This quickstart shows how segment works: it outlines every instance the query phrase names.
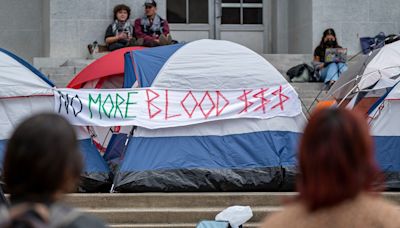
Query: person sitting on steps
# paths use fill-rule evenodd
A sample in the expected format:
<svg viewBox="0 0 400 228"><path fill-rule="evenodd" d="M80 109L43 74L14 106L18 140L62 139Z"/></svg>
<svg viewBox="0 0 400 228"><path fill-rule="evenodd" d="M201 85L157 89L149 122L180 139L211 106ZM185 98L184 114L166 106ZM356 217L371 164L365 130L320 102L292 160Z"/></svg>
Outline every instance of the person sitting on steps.
<svg viewBox="0 0 400 228"><path fill-rule="evenodd" d="M334 62L326 63L325 58L326 48L342 48L338 43L335 32L332 28L330 28L324 31L323 36L319 45L314 52L314 65L316 69L319 73L320 77L328 87L331 87L338 79L343 72L347 70L347 65L342 62Z"/></svg>
<svg viewBox="0 0 400 228"><path fill-rule="evenodd" d="M135 27L135 32L138 38L143 38L144 42L143 41L143 46L152 47L172 44L172 36L171 38L168 22L157 14L157 3L153 0L146 0L144 5L145 7L145 15L141 18L137 18L134 23Z"/></svg>
<svg viewBox="0 0 400 228"><path fill-rule="evenodd" d="M108 26L105 36L105 41L108 47L108 51L112 51L129 46L136 46L137 44L135 36L135 32L133 27L129 20L131 9L127 5L122 4L115 6L113 11L114 15L114 22Z"/></svg>

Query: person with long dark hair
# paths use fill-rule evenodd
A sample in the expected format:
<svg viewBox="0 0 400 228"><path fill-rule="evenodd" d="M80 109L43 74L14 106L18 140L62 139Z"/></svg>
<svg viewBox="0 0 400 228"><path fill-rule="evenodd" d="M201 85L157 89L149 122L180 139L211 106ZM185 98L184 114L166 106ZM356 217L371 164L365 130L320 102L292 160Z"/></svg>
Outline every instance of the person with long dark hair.
<svg viewBox="0 0 400 228"><path fill-rule="evenodd" d="M334 84L338 79L343 72L347 70L347 66L346 63L340 62L326 62L325 56L327 48L342 48L338 43L335 31L331 27L330 29L325 30L321 39L319 46L317 46L314 52L314 65L319 73L321 80L326 84L330 86Z"/></svg>
<svg viewBox="0 0 400 228"><path fill-rule="evenodd" d="M92 216L87 215L59 202L62 198L63 194L76 189L76 185L79 180L83 165L82 156L78 149L78 143L73 127L62 117L55 114L38 114L23 121L15 130L7 144L4 162L4 180L10 195L11 207L0 206L0 227L5 228L61 227L70 228L105 227L104 223Z"/></svg>
<svg viewBox="0 0 400 228"><path fill-rule="evenodd" d="M360 114L350 110L344 109L329 108L316 111L311 117L301 140L298 158L299 164L299 173L297 177L297 189L299 193L298 197L281 212L269 216L262 227L268 228L293 227L301 228L332 227L400 227L400 212L396 206L386 201L379 195L383 180L381 173L374 158L374 151L373 144L365 118Z"/></svg>

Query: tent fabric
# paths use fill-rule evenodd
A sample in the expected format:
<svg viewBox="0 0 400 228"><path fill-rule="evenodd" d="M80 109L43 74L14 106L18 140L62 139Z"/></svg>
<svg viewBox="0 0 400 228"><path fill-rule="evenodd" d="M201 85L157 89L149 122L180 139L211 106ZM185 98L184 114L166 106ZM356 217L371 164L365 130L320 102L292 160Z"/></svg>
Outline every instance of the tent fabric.
<svg viewBox="0 0 400 228"><path fill-rule="evenodd" d="M0 142L0 169L3 169L3 160L5 152L5 146L13 131L24 119L34 114L53 111L54 107L54 101L53 92L54 84L50 81L41 73L31 65L15 55L0 48ZM110 186L110 172L108 167L103 165L106 164L90 141L90 137L86 131L82 129L77 129L80 145L80 149L85 158L84 174L81 175L90 181L90 186L87 181L82 181L80 188L85 191L98 191L97 186L103 186L106 184Z"/></svg>
<svg viewBox="0 0 400 228"><path fill-rule="evenodd" d="M123 192L152 191L208 191L275 190L281 189L285 186L294 186L285 181L293 181L296 162L296 146L305 122L305 118L302 114L292 118L277 117L266 120L245 119L218 121L191 126L152 130L138 127L129 141L121 166L114 179L115 190ZM162 65L155 78L153 71L140 71L141 77L147 78L152 87L186 89L219 89L260 88L274 85L290 86L281 74L261 56L242 46L228 41L204 40L198 40L187 44L179 48L165 61L158 61ZM140 65L140 61L135 60L135 54L139 53L146 59L146 50L133 53L134 63ZM136 77L131 72L125 72L125 78ZM157 48L152 48L152 55L157 54ZM164 58L151 56L149 58L162 59Z"/></svg>
<svg viewBox="0 0 400 228"><path fill-rule="evenodd" d="M49 81L44 75L34 68L28 63L12 53L0 48L0 98L5 98L25 96L35 96L52 95L52 87L55 85Z"/></svg>
<svg viewBox="0 0 400 228"><path fill-rule="evenodd" d="M84 171L81 176L84 181L79 187L80 191L85 192L97 192L101 191L104 192L108 191L111 187L112 175L109 168L107 164L95 147L92 142L90 138L86 138L88 139L79 140L79 145L83 156L84 164Z"/></svg>
<svg viewBox="0 0 400 228"><path fill-rule="evenodd" d="M55 85L42 73L30 64L24 60L13 53L2 48L0 48L0 52L2 52L2 54L6 54L7 55L16 61L21 65L25 67L42 80L46 82L49 86L54 87ZM3 62L1 63L4 64L5 64L7 60Z"/></svg>
<svg viewBox="0 0 400 228"><path fill-rule="evenodd" d="M383 47L377 54L368 64L364 71L364 75L367 76L362 78L359 84L360 89L366 88L374 84L382 78L390 78L400 74L400 42L394 42Z"/></svg>
<svg viewBox="0 0 400 228"><path fill-rule="evenodd" d="M398 84L389 89L387 94L383 95L381 100L380 98L374 105L375 109L369 113L371 133L374 139L375 143L376 158L380 167L386 176L386 184L388 188L395 189L400 189L400 154L397 152L400 145L400 124L398 120L398 114L400 111L400 104L399 95L400 85Z"/></svg>
<svg viewBox="0 0 400 228"><path fill-rule="evenodd" d="M67 86L69 88L73 88L78 89L83 87L85 83L96 80L112 76L118 76L123 77L124 73L124 53L135 50L140 50L145 47L137 46L135 47L128 47L116 50L96 60L90 64L86 67L73 78Z"/></svg>
<svg viewBox="0 0 400 228"><path fill-rule="evenodd" d="M121 172L128 171L136 171L157 170L187 168L207 168L211 169L226 168L235 168L239 167L244 168L271 167L282 165L295 165L296 160L293 151L296 151L296 147L298 138L298 133L279 131L265 131L234 135L218 136L197 136L165 137L137 137L130 141L128 148L135 148L135 150L128 150L125 156L125 160L121 168ZM265 156L267 151L274 151L275 153ZM171 156L171 151L174 151L173 156ZM173 148L178 146L179 150Z"/></svg>
<svg viewBox="0 0 400 228"><path fill-rule="evenodd" d="M213 40L199 40L185 45L174 54L163 67L152 86L163 88L198 89L240 89L258 86L275 85L285 85L289 83L282 76L269 62L253 51L241 45L227 41Z"/></svg>
<svg viewBox="0 0 400 228"><path fill-rule="evenodd" d="M355 92L366 89L372 86L376 90L391 87L399 81L400 69L400 42L399 41L386 45L382 48L375 50L370 54L361 56L353 63L349 63L349 70L343 74L328 92L328 95L336 99L342 99L351 92L352 89L356 88ZM375 96L379 98L379 95Z"/></svg>
<svg viewBox="0 0 400 228"><path fill-rule="evenodd" d="M358 78L356 81L357 76L362 76L365 68L368 64L376 55L381 49L377 49L367 55L361 55L357 57L354 61L348 63L348 70L343 73L335 84L330 88L328 92L328 96L332 97L337 100L343 99L359 82L361 78Z"/></svg>
<svg viewBox="0 0 400 228"><path fill-rule="evenodd" d="M131 78L138 79L140 87L147 87L151 86L154 80L161 69L165 63L177 50L181 48L185 44L175 44L173 45L163 46L155 49L153 48L146 49L139 51L134 51L127 55L128 61L132 62L134 66L134 73L136 77L131 77L131 71L125 71L125 80L130 82L129 84L125 84L125 88L132 88L134 81L128 80ZM127 64L132 64L128 62Z"/></svg>

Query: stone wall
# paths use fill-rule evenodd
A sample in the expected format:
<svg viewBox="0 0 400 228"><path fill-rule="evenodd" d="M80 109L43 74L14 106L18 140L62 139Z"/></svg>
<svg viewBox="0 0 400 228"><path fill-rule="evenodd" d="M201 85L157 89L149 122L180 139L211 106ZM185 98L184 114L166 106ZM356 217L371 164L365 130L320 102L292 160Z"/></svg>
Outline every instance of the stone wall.
<svg viewBox="0 0 400 228"><path fill-rule="evenodd" d="M310 13L312 10L312 0L296 0L289 3L288 8L288 43L288 53L295 54L308 54L312 48L312 13Z"/></svg>
<svg viewBox="0 0 400 228"><path fill-rule="evenodd" d="M0 47L7 49L30 61L35 57L44 56L54 58L79 58L86 57L88 53L86 45L96 40L103 44L105 28L112 22L112 9L116 4L124 3L133 8L131 19L143 15L143 0L0 0ZM328 27L332 27L336 30L340 44L345 47L349 48L349 53L354 54L360 50L359 38L365 36L373 36L382 31L388 34L400 32L400 0L264 0L271 3L266 18L271 34L266 32L265 39L270 38L268 49L272 53L312 53L314 48L318 45L323 31ZM166 0L159 0L159 15L166 17ZM203 31L190 33L191 37L205 38L209 35ZM180 37L186 31L177 31L176 37Z"/></svg>
<svg viewBox="0 0 400 228"><path fill-rule="evenodd" d="M386 34L399 33L400 31L400 0L312 0L313 2L312 8L313 22L313 47L317 46L320 41L323 31L327 28L331 27L335 29L338 36L338 39L341 45L348 48L351 55L352 54L357 53L360 49L359 38L365 36L374 36L383 30Z"/></svg>
<svg viewBox="0 0 400 228"><path fill-rule="evenodd" d="M107 27L112 21L113 17L113 7L118 4L123 3L128 5L132 8L131 17L132 22L137 17L143 15L143 4L144 0L61 0L50 0L50 13L49 17L50 21L49 47L49 53L50 57L83 57L88 55L87 44L91 43L96 40L100 43L104 43L104 34ZM165 5L165 1L158 1L158 12L164 18L166 13Z"/></svg>
<svg viewBox="0 0 400 228"><path fill-rule="evenodd" d="M42 31L42 0L0 0L0 47L15 53L20 56L29 61L32 61L33 57L38 56L42 56L43 52Z"/></svg>

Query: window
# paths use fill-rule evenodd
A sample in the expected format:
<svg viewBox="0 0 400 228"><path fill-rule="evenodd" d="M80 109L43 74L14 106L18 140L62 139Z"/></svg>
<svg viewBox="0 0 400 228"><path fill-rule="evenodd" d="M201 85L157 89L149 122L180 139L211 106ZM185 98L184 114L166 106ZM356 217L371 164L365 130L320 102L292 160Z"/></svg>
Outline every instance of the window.
<svg viewBox="0 0 400 228"><path fill-rule="evenodd" d="M167 0L167 19L169 23L200 24L208 24L208 0Z"/></svg>
<svg viewBox="0 0 400 228"><path fill-rule="evenodd" d="M263 24L263 8L262 0L222 0L222 18L221 23L224 24Z"/></svg>

